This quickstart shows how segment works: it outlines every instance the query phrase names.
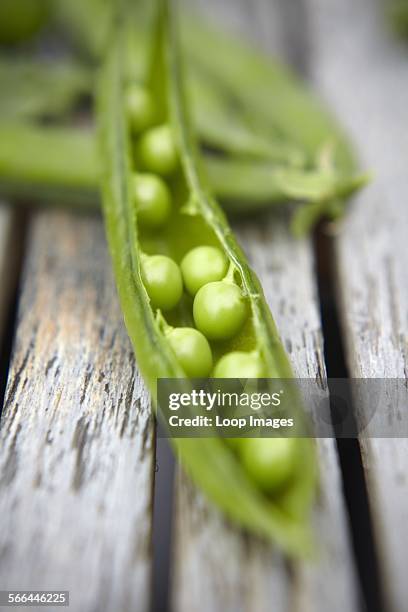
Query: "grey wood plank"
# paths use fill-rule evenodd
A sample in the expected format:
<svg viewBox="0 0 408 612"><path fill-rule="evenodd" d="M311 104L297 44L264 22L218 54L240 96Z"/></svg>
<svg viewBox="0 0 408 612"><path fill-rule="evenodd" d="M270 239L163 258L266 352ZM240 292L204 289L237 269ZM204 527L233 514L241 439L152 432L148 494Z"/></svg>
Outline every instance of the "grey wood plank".
<svg viewBox="0 0 408 612"><path fill-rule="evenodd" d="M321 495L314 519L318 536L319 558L312 563L289 563L273 546L245 536L225 521L180 472L178 482L175 533L175 553L173 595L174 609L181 612L192 610L244 612L270 610L272 605L275 611L341 611L358 609L359 592L351 549L335 444L333 440L318 440L321 471ZM286 219L271 217L236 227L239 238L264 286L267 298L298 376L316 379L316 389L326 393L322 338L314 278L314 263L312 247L308 240L297 241L288 235ZM282 23L284 3L252 2L234 2L203 2L202 6L211 16L263 43L264 48L277 52L283 50Z"/></svg>
<svg viewBox="0 0 408 612"><path fill-rule="evenodd" d="M63 213L37 213L30 231L18 318L18 325L0 433L0 584L2 589L70 589L70 609L76 612L148 610L151 573L151 516L154 445L149 399L135 365L133 353L125 331L116 296L100 220L85 217L75 218Z"/></svg>
<svg viewBox="0 0 408 612"><path fill-rule="evenodd" d="M372 169L374 176L373 183L357 198L335 242L338 280L338 297L346 344L348 363L351 376L367 378L407 378L408 370L408 252L406 245L408 230L408 140L406 126L408 122L408 51L394 39L385 22L384 5L368 0L308 0L313 58L311 65L315 82L354 138L363 166ZM406 609L408 598L408 583L406 579L408 528L408 441L404 439L361 439L361 445L388 611L399 612Z"/></svg>

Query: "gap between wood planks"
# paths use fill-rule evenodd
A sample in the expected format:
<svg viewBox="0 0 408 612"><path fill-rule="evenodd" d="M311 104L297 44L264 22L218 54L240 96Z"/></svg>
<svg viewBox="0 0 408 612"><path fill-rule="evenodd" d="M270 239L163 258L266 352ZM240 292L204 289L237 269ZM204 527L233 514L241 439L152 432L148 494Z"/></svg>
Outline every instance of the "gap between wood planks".
<svg viewBox="0 0 408 612"><path fill-rule="evenodd" d="M382 591L377 553L374 543L373 528L359 442L357 438L349 439L336 437L345 500L350 522L352 541L365 607L369 612L385 612L384 595ZM338 421L331 387L330 378L350 378L346 363L344 348L336 301L333 240L321 224L314 236L314 248L316 264L316 270L324 343L324 354L327 372L333 425L336 436L340 434ZM351 389L349 389L349 405L353 406Z"/></svg>
<svg viewBox="0 0 408 612"><path fill-rule="evenodd" d="M26 244L26 238L28 223L28 213L23 210L10 210L5 205L0 212L0 223L4 230L3 241L0 245L0 266L1 276L0 299L0 405L0 418L2 412L10 362L17 315L18 297L18 292Z"/></svg>
<svg viewBox="0 0 408 612"><path fill-rule="evenodd" d="M151 612L167 612L170 608L170 593L172 549L172 533L174 506L175 478L175 459L167 438L160 435L160 424L156 428L156 443L155 466L152 533L153 543L153 555L151 607Z"/></svg>

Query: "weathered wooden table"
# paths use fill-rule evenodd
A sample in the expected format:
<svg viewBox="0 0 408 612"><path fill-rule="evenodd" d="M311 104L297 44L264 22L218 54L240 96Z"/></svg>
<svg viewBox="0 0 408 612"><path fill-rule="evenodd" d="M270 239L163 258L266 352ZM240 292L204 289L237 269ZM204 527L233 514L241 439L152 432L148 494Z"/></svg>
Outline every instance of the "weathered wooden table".
<svg viewBox="0 0 408 612"><path fill-rule="evenodd" d="M152 606L152 576L154 587L154 610L230 612L342 612L373 611L406 612L408 608L408 443L406 439L318 440L322 477L315 523L319 546L319 557L311 562L291 563L271 546L243 534L224 520L177 470L172 504L167 494L173 485L163 440L157 440L148 397L138 373L119 310L100 218L47 210L24 217L4 206L0 210L0 330L3 334L2 377L10 360L0 436L0 589L70 589L70 609L76 612L143 612ZM364 167L372 169L376 179L355 201L341 230L324 239L330 251L331 273L328 277L325 257L311 240L295 240L288 235L285 219L275 215L236 226L238 236L265 287L267 297L298 375L314 379L327 392L326 375L358 377L407 377L408 333L408 136L408 50L395 41L386 28L382 7L373 0L202 0L203 9L294 64L330 104L353 138ZM18 299L14 339L8 333L16 294ZM168 568L170 588L165 585Z"/></svg>

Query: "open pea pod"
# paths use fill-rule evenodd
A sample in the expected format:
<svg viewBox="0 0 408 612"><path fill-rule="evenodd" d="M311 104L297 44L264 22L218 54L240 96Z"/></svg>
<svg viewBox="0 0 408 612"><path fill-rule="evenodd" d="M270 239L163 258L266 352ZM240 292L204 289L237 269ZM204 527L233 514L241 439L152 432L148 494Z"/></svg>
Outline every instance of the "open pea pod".
<svg viewBox="0 0 408 612"><path fill-rule="evenodd" d="M102 187L105 222L119 295L129 335L132 341L140 369L154 398L158 378L187 379L192 367L205 368L207 375L211 373L211 359L216 365L232 354L255 355L265 377L291 378L292 371L259 283L250 268L208 186L195 135L191 127L186 99L174 16L166 2L159 2L153 37L152 65L145 82L140 84L160 102L155 114L155 125L136 137L132 132L132 118L126 110L126 92L129 86L129 75L126 71L123 29L118 25L101 74L98 97L98 110L102 164ZM172 442L185 469L215 504L233 520L253 532L273 540L290 554L303 554L311 549L309 514L315 495L317 466L314 442L307 438L294 440L298 459L284 489L272 494L266 493L248 473L239 456L227 442L219 437L203 438L173 438ZM171 304L167 303L178 291L175 280L177 267L189 254L202 247L213 249L226 262L228 271L225 276L201 286L194 298L185 291ZM148 217L136 187L142 179L148 165L155 166L171 197L171 209L157 226L158 215ZM205 306L198 296L204 297L209 286L238 297L224 326L241 317L238 327L225 333L214 320L204 321ZM163 160L145 156L143 146L157 127L157 123L166 128L177 153L177 163L170 173L163 167ZM156 257L165 258L175 276L166 293L157 296L147 268ZM178 334L200 337L200 352L185 360ZM210 351L203 363L204 345Z"/></svg>

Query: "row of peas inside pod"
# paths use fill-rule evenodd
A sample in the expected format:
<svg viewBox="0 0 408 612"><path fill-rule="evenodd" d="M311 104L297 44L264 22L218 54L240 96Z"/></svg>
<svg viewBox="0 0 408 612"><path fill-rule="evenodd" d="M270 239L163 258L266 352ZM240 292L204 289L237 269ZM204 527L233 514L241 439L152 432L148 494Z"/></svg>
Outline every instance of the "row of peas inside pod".
<svg viewBox="0 0 408 612"><path fill-rule="evenodd" d="M231 350L231 345L242 329L250 315L246 299L234 273L234 266L220 248L211 244L200 244L186 251L179 261L163 253L141 253L142 280L152 306L160 318L167 339L181 367L189 378L261 378L266 375L261 355L257 350ZM177 214L173 195L178 193L177 176L180 162L175 139L170 125L158 122L153 95L145 88L133 83L127 91L126 108L134 142L133 148L136 171L133 180L133 191L139 234L148 236L146 243L150 245L149 236L155 236L154 244L160 245L160 235L165 236L162 242L166 244L166 232ZM243 466L259 487L269 494L279 490L289 482L298 462L295 440L288 438L232 438L225 441L238 456ZM188 314L192 324L188 326L173 326L166 321L187 296L186 303L191 310Z"/></svg>

